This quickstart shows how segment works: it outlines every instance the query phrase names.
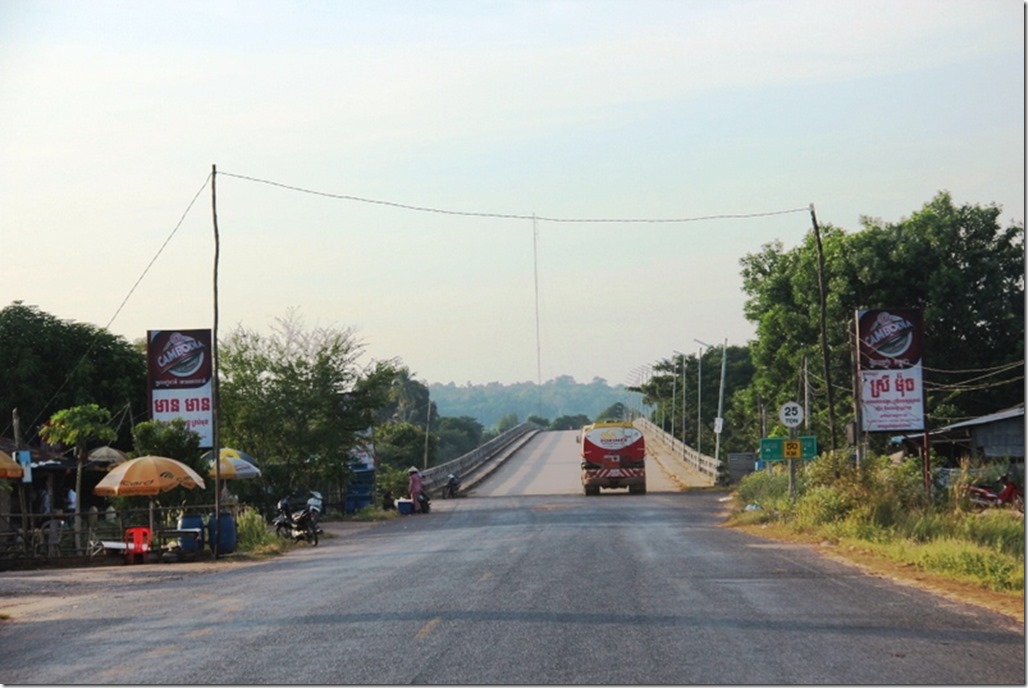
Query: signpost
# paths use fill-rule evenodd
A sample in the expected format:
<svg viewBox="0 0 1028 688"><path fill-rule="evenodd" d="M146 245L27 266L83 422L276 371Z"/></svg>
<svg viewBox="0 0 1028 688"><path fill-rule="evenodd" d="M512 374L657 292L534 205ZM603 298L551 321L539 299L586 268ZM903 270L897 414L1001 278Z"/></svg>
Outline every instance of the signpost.
<svg viewBox="0 0 1028 688"><path fill-rule="evenodd" d="M761 438L760 459L765 462L780 461L784 460L789 462L789 489L790 497L794 497L795 471L796 460L813 459L817 454L817 447L816 438L812 436L805 436L797 437L796 430L802 423L805 415L803 407L796 402L790 400L780 407L778 416L781 423L789 429L790 435L789 439L781 438Z"/></svg>
<svg viewBox="0 0 1028 688"><path fill-rule="evenodd" d="M762 438L760 446L760 460L766 462L800 459L804 460L816 458L817 448L816 436L801 436L792 439L782 438Z"/></svg>

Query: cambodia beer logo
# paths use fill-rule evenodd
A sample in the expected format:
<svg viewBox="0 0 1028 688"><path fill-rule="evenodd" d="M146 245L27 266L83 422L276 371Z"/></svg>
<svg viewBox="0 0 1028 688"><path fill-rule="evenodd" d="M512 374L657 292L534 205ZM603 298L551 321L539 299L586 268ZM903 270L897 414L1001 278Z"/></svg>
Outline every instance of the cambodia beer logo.
<svg viewBox="0 0 1028 688"><path fill-rule="evenodd" d="M199 386L208 382L211 377L211 369L209 331L170 331L153 333L149 349L151 377L155 387L184 387Z"/></svg>
<svg viewBox="0 0 1028 688"><path fill-rule="evenodd" d="M890 368L911 366L920 360L921 354L919 322L915 322L917 313L908 311L865 311L862 315L860 326L860 344L862 361L870 368Z"/></svg>
<svg viewBox="0 0 1028 688"><path fill-rule="evenodd" d="M197 373L205 361L204 345L200 342L193 338L177 332L171 335L165 345L164 349L158 356L157 363L159 371L163 374L170 374L180 378L187 378Z"/></svg>
<svg viewBox="0 0 1028 688"><path fill-rule="evenodd" d="M913 340L914 329L909 320L887 312L882 312L873 324L871 332L865 339L865 344L873 350L892 358L897 358L905 353L909 348Z"/></svg>

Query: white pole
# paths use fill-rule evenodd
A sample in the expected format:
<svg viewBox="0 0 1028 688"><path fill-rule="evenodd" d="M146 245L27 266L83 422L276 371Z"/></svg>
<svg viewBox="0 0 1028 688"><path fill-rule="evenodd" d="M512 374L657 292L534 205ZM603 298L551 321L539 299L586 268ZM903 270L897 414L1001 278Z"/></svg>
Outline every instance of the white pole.
<svg viewBox="0 0 1028 688"><path fill-rule="evenodd" d="M727 337L723 342L722 353L721 372L718 407L718 417L716 431L716 438L715 459L720 462L719 452L721 432L723 428L723 405L727 355L726 357Z"/></svg>

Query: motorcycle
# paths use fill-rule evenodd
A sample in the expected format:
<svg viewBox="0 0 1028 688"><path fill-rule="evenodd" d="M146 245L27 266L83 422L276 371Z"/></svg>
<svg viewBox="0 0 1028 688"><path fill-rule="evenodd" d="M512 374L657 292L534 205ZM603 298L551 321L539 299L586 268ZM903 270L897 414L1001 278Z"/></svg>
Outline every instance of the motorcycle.
<svg viewBox="0 0 1028 688"><path fill-rule="evenodd" d="M278 502L278 512L272 523L278 536L291 539L296 542L305 540L313 546L318 546L320 528L316 525L319 511L308 504L298 511L291 511L288 498L284 498Z"/></svg>
<svg viewBox="0 0 1028 688"><path fill-rule="evenodd" d="M972 505L979 508L995 507L1005 505L1011 505L1020 511L1024 512L1024 495L1007 474L1000 478L999 487L976 485L969 485L965 488L967 497Z"/></svg>
<svg viewBox="0 0 1028 688"><path fill-rule="evenodd" d="M444 487L442 494L444 499L453 498L457 497L461 486L461 480L453 474L449 474L448 481Z"/></svg>

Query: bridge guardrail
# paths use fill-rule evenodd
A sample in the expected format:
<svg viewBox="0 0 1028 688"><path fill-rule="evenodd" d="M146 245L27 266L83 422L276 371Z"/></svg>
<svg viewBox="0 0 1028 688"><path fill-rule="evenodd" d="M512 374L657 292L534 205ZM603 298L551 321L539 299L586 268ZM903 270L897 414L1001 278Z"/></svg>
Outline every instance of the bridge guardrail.
<svg viewBox="0 0 1028 688"><path fill-rule="evenodd" d="M701 472L711 477L712 481L716 481L719 473L719 463L715 458L701 453L665 432L646 418L636 418L635 423L644 426L645 432L649 435L655 436L658 442L662 443L674 456L678 457Z"/></svg>
<svg viewBox="0 0 1028 688"><path fill-rule="evenodd" d="M539 426L530 422L524 422L462 456L440 465L422 471L424 489L431 494L437 493L446 483L448 474L453 473L461 477L464 482L464 488L468 487L467 476L526 436L540 430Z"/></svg>

